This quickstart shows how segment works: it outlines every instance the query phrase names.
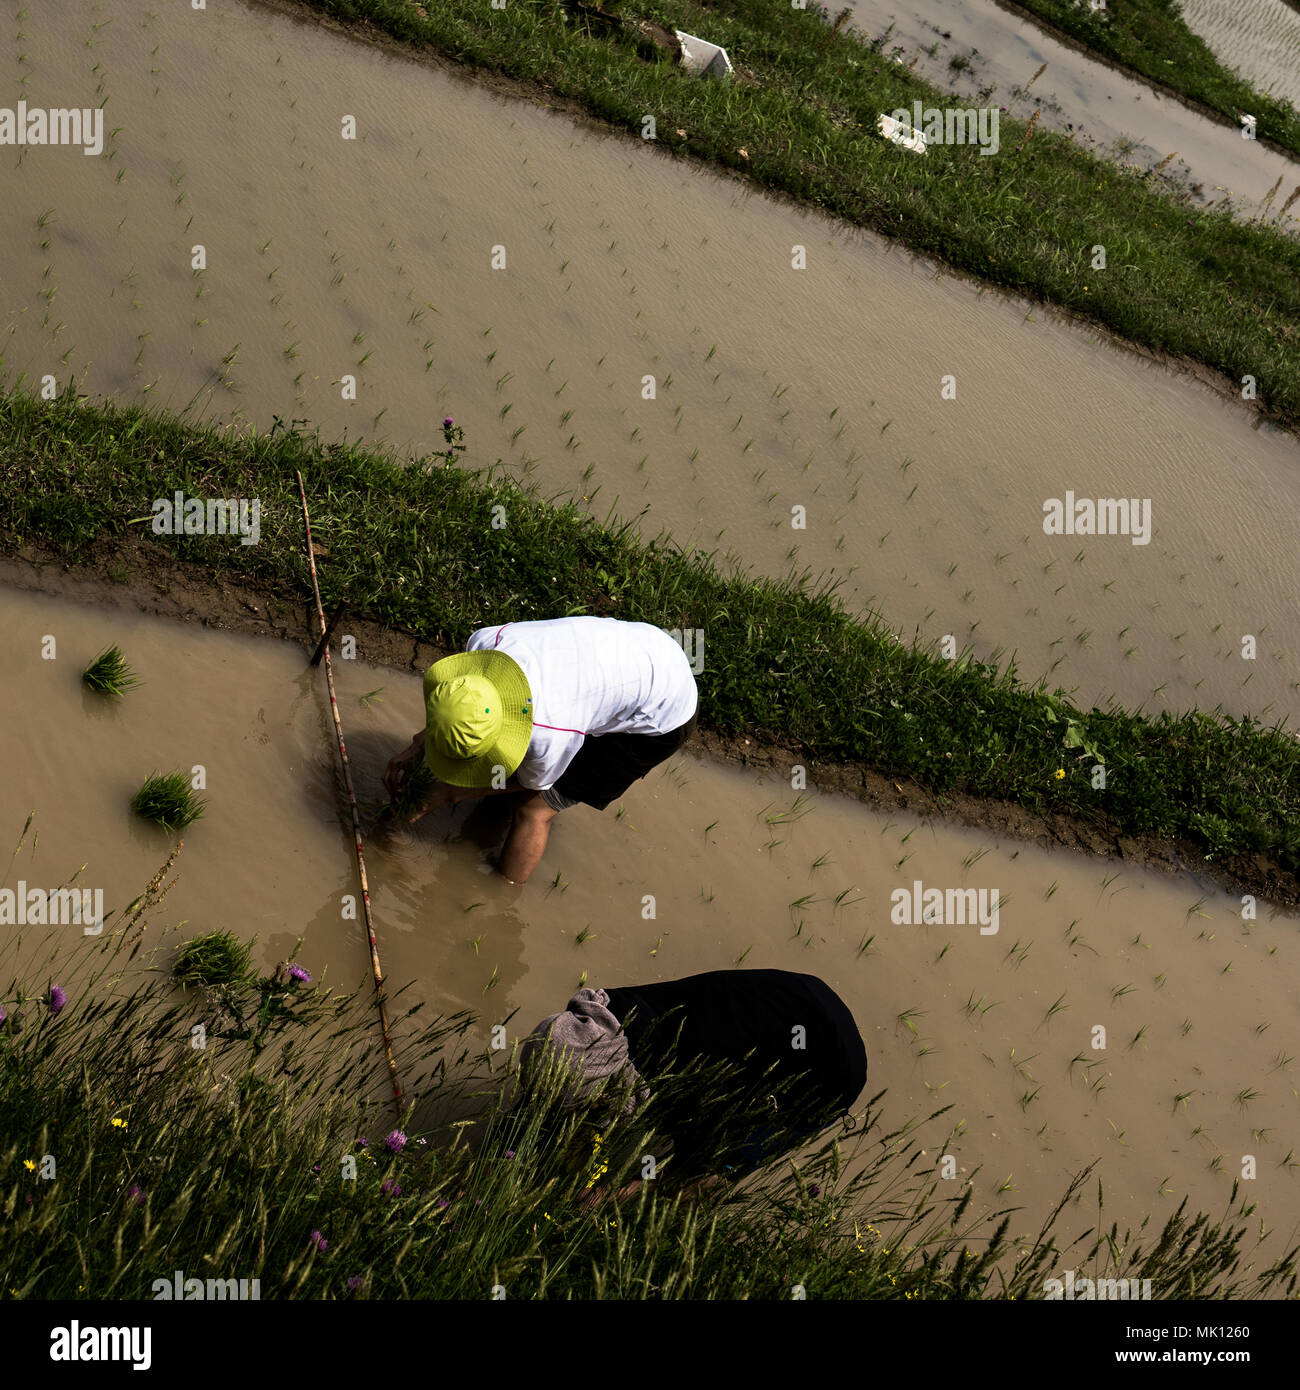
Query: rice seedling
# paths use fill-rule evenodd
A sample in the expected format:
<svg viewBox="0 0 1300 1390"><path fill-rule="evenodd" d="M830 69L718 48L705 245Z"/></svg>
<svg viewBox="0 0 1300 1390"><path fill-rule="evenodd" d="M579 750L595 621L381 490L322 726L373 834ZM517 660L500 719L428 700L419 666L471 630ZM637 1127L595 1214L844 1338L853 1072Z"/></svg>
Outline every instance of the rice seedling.
<svg viewBox="0 0 1300 1390"><path fill-rule="evenodd" d="M492 974L481 992L485 995L499 984L499 966L494 966Z"/></svg>
<svg viewBox="0 0 1300 1390"><path fill-rule="evenodd" d="M486 931L474 938L470 939L469 943L476 955L479 954L479 948L486 935Z"/></svg>
<svg viewBox="0 0 1300 1390"><path fill-rule="evenodd" d="M1047 1022L1059 1012L1071 1007L1063 1002L1066 996L1064 992L1049 1006L1044 1016L1043 1022Z"/></svg>
<svg viewBox="0 0 1300 1390"><path fill-rule="evenodd" d="M583 945L588 939L592 939L591 924L587 922L575 938L575 945Z"/></svg>
<svg viewBox="0 0 1300 1390"><path fill-rule="evenodd" d="M131 810L144 819L172 832L183 830L204 814L206 800L196 796L186 775L180 771L168 774L152 774L132 799Z"/></svg>
<svg viewBox="0 0 1300 1390"><path fill-rule="evenodd" d="M83 681L90 689L115 699L120 699L131 689L139 685L140 681L126 661L120 647L114 644L105 649L86 667L82 674Z"/></svg>
<svg viewBox="0 0 1300 1390"><path fill-rule="evenodd" d="M914 1020L925 1015L925 1011L914 1008L909 1008L899 1013L896 1017L898 1022L906 1026L913 1035L918 1035Z"/></svg>
<svg viewBox="0 0 1300 1390"><path fill-rule="evenodd" d="M215 930L189 939L179 950L171 970L172 978L183 987L232 985L244 980L250 974L251 944L242 941L229 931Z"/></svg>
<svg viewBox="0 0 1300 1390"><path fill-rule="evenodd" d="M752 942L751 945L746 947L744 951L739 956L735 958L734 964L737 968L741 965L752 949Z"/></svg>
<svg viewBox="0 0 1300 1390"><path fill-rule="evenodd" d="M855 954L857 958L861 958L865 954L871 953L871 948L875 938L875 934L868 934L863 937L858 946Z"/></svg>
<svg viewBox="0 0 1300 1390"><path fill-rule="evenodd" d="M1247 1105L1253 1101L1259 1098L1262 1093L1251 1088L1245 1088L1234 1095L1234 1103L1244 1110Z"/></svg>

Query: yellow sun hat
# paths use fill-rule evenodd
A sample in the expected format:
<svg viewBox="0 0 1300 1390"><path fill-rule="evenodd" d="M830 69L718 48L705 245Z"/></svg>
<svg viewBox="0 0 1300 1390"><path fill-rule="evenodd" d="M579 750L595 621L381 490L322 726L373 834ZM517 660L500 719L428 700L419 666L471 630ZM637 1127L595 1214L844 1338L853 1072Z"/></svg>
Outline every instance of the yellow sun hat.
<svg viewBox="0 0 1300 1390"><path fill-rule="evenodd" d="M440 660L428 668L422 681L426 711L425 754L429 768L440 781L459 787L491 787L495 770L501 769L506 777L514 773L527 752L533 730L531 689L523 669L506 653L493 650L460 653Z"/></svg>

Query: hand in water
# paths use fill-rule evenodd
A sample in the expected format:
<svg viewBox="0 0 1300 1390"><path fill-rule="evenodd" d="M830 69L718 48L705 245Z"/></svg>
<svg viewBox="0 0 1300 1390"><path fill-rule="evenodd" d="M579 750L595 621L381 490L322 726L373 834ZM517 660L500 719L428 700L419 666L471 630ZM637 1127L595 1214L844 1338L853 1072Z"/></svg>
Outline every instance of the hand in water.
<svg viewBox="0 0 1300 1390"><path fill-rule="evenodd" d="M423 733L421 732L404 751L390 760L383 777L383 783L391 798L395 800L402 786L423 751Z"/></svg>

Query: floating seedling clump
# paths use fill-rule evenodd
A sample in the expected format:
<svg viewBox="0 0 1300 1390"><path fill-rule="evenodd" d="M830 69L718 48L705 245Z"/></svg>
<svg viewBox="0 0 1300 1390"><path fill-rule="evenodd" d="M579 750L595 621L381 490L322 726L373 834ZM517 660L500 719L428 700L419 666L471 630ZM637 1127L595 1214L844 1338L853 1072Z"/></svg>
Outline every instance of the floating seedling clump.
<svg viewBox="0 0 1300 1390"><path fill-rule="evenodd" d="M249 974L251 946L242 942L229 931L216 930L192 938L182 947L172 968L172 975L175 981L183 986L212 986L233 984L245 978Z"/></svg>
<svg viewBox="0 0 1300 1390"><path fill-rule="evenodd" d="M154 774L148 778L132 800L131 808L137 815L170 831L181 831L202 816L206 804L204 800L195 796L186 775L180 771L168 774Z"/></svg>
<svg viewBox="0 0 1300 1390"><path fill-rule="evenodd" d="M119 700L130 689L140 684L139 679L128 665L120 648L113 644L97 656L83 671L82 678L88 688Z"/></svg>

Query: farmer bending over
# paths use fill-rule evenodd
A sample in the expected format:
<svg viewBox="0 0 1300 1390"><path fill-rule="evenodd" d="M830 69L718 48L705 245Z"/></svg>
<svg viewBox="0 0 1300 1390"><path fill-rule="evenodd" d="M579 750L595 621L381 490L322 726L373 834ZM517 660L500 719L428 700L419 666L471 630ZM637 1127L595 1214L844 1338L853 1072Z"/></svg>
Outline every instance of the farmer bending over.
<svg viewBox="0 0 1300 1390"><path fill-rule="evenodd" d="M669 1101L653 1121L672 1142L671 1171L678 1180L709 1184L719 1151L730 1154L726 1175L737 1179L813 1136L852 1106L867 1081L866 1051L851 1011L831 988L815 976L769 969L715 971L666 982L609 989L580 988L564 1012L544 1019L525 1040L522 1059L525 1084L543 1059L557 1059L568 1068L565 1108L591 1104L607 1087L614 1086L632 1111L641 1092L670 1065L677 1072L697 1058L702 1064L729 1063L738 1068L731 1086L738 1110L715 1125L711 1108L688 1096ZM619 1194L627 1197L641 1185L637 1180ZM773 1087L781 1093L780 1103L773 1105Z"/></svg>
<svg viewBox="0 0 1300 1390"><path fill-rule="evenodd" d="M410 817L472 797L502 793L514 796L512 824L496 867L513 884L525 883L543 855L555 815L580 802L601 810L682 746L695 727L699 695L688 657L671 637L651 624L587 616L486 626L472 633L465 652L436 661L423 676L427 726L415 734L410 746L389 763L383 781L393 797L422 754L437 781L431 796Z"/></svg>

